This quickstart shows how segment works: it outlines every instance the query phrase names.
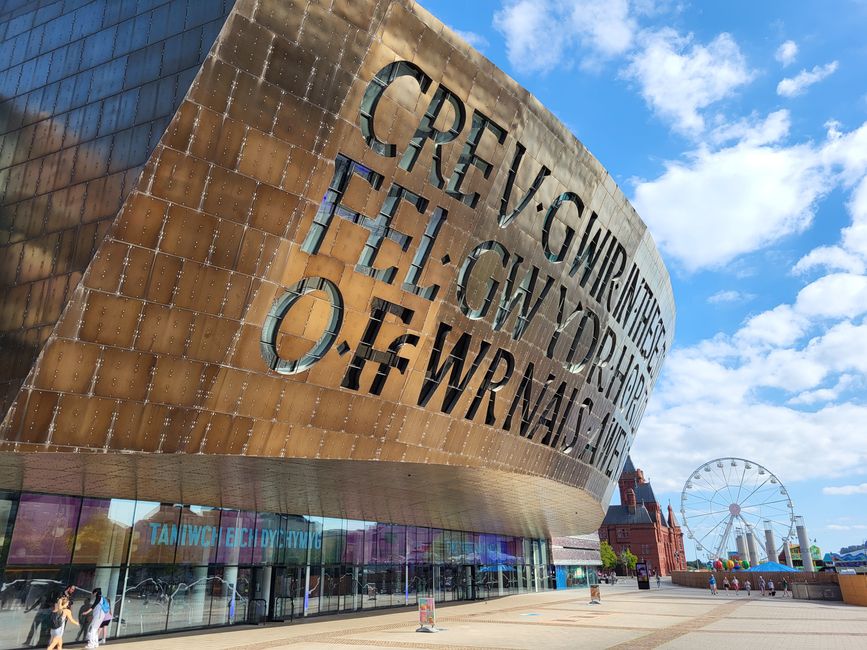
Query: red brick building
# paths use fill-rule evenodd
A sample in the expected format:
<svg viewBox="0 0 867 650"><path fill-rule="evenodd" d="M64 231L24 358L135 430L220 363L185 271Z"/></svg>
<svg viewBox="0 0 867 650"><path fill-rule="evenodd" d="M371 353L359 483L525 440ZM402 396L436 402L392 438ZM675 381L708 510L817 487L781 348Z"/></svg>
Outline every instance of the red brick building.
<svg viewBox="0 0 867 650"><path fill-rule="evenodd" d="M627 458L619 483L621 505L611 505L599 530L599 541L607 541L618 555L627 548L637 556L639 561L647 562L650 571L659 571L661 575L669 575L672 570L686 570L686 561L683 544L683 534L669 503L665 516L654 494L650 483L645 480L642 470L634 467L631 458Z"/></svg>

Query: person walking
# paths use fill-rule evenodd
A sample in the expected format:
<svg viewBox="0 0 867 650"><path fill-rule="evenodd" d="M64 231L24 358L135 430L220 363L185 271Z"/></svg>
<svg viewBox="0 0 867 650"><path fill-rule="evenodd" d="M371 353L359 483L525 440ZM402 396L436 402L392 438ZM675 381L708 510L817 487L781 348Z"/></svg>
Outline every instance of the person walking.
<svg viewBox="0 0 867 650"><path fill-rule="evenodd" d="M111 604L108 598L102 598L102 604L103 618L99 630L99 635L101 638L101 643L106 644L110 625L113 619Z"/></svg>
<svg viewBox="0 0 867 650"><path fill-rule="evenodd" d="M773 597L774 596L776 595L774 583L772 579L769 579L767 583L767 588L769 595Z"/></svg>
<svg viewBox="0 0 867 650"><path fill-rule="evenodd" d="M661 578L659 573L657 573L656 576L656 580L657 588L660 589L661 587Z"/></svg>
<svg viewBox="0 0 867 650"><path fill-rule="evenodd" d="M759 576L759 586L761 593L762 596L766 595L765 594L766 585L763 576Z"/></svg>
<svg viewBox="0 0 867 650"><path fill-rule="evenodd" d="M717 588L715 575L711 574L709 580L709 585L710 591L712 595L717 595Z"/></svg>
<svg viewBox="0 0 867 650"><path fill-rule="evenodd" d="M749 579L746 579L744 583L744 587L748 597L751 595L751 587L752 587L751 583Z"/></svg>
<svg viewBox="0 0 867 650"><path fill-rule="evenodd" d="M68 621L75 625L79 625L78 621L74 619L69 608L69 598L64 595L59 598L52 609L50 616L50 642L48 646L48 650L62 650L63 644L63 636L65 629L66 622Z"/></svg>
<svg viewBox="0 0 867 650"><path fill-rule="evenodd" d="M740 588L740 584L738 579L735 575L732 582L732 587L735 592L736 595L738 595Z"/></svg>
<svg viewBox="0 0 867 650"><path fill-rule="evenodd" d="M782 583L783 592L782 597L785 598L789 595L789 587L787 579L784 576Z"/></svg>
<svg viewBox="0 0 867 650"><path fill-rule="evenodd" d="M726 592L730 589L730 585L727 575L725 578L724 576L723 587Z"/></svg>
<svg viewBox="0 0 867 650"><path fill-rule="evenodd" d="M89 609L82 614L86 615L90 615L91 617L86 638L87 643L86 648L91 649L98 648L99 642L99 630L104 617L102 592L100 588L96 588L93 592L93 600Z"/></svg>

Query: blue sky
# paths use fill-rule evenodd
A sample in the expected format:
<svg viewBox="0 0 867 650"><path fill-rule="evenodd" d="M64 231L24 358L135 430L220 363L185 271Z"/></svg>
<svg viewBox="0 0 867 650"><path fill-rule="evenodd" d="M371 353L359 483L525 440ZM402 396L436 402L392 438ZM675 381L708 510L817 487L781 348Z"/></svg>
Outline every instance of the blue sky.
<svg viewBox="0 0 867 650"><path fill-rule="evenodd" d="M867 1L807 2L668 2L664 0L422 0L423 5L539 98L609 170L651 229L671 274L678 310L676 340L639 431L632 456L653 483L657 496L679 508L681 487L691 471L709 459L728 456L746 457L770 468L789 489L796 509L824 551L867 540L867 181Z"/></svg>

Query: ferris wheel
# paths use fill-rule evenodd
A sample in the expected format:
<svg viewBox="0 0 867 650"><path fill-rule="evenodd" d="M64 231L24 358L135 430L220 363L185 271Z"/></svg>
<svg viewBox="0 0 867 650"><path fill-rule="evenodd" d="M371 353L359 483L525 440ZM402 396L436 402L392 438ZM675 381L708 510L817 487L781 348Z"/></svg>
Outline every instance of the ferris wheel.
<svg viewBox="0 0 867 650"><path fill-rule="evenodd" d="M728 550L736 550L741 558L754 562L763 556L775 562L781 551L794 536L795 521L792 501L784 485L771 471L755 462L740 458L719 458L703 464L691 473L682 490L680 511L688 538L694 540L698 551L705 551L711 559L726 558Z"/></svg>

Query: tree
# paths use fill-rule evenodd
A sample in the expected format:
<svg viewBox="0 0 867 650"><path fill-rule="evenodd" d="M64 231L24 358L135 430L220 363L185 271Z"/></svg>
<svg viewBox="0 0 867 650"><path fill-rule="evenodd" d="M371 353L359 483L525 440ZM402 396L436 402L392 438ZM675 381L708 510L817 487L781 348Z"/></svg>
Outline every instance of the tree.
<svg viewBox="0 0 867 650"><path fill-rule="evenodd" d="M634 570L636 566L638 559L636 555L632 553L629 549L624 549L620 555L620 563L626 570L628 576L629 572Z"/></svg>
<svg viewBox="0 0 867 650"><path fill-rule="evenodd" d="M607 570L615 568L618 562L618 559L616 554L610 545L607 541L602 541L600 545L600 551L603 568Z"/></svg>

